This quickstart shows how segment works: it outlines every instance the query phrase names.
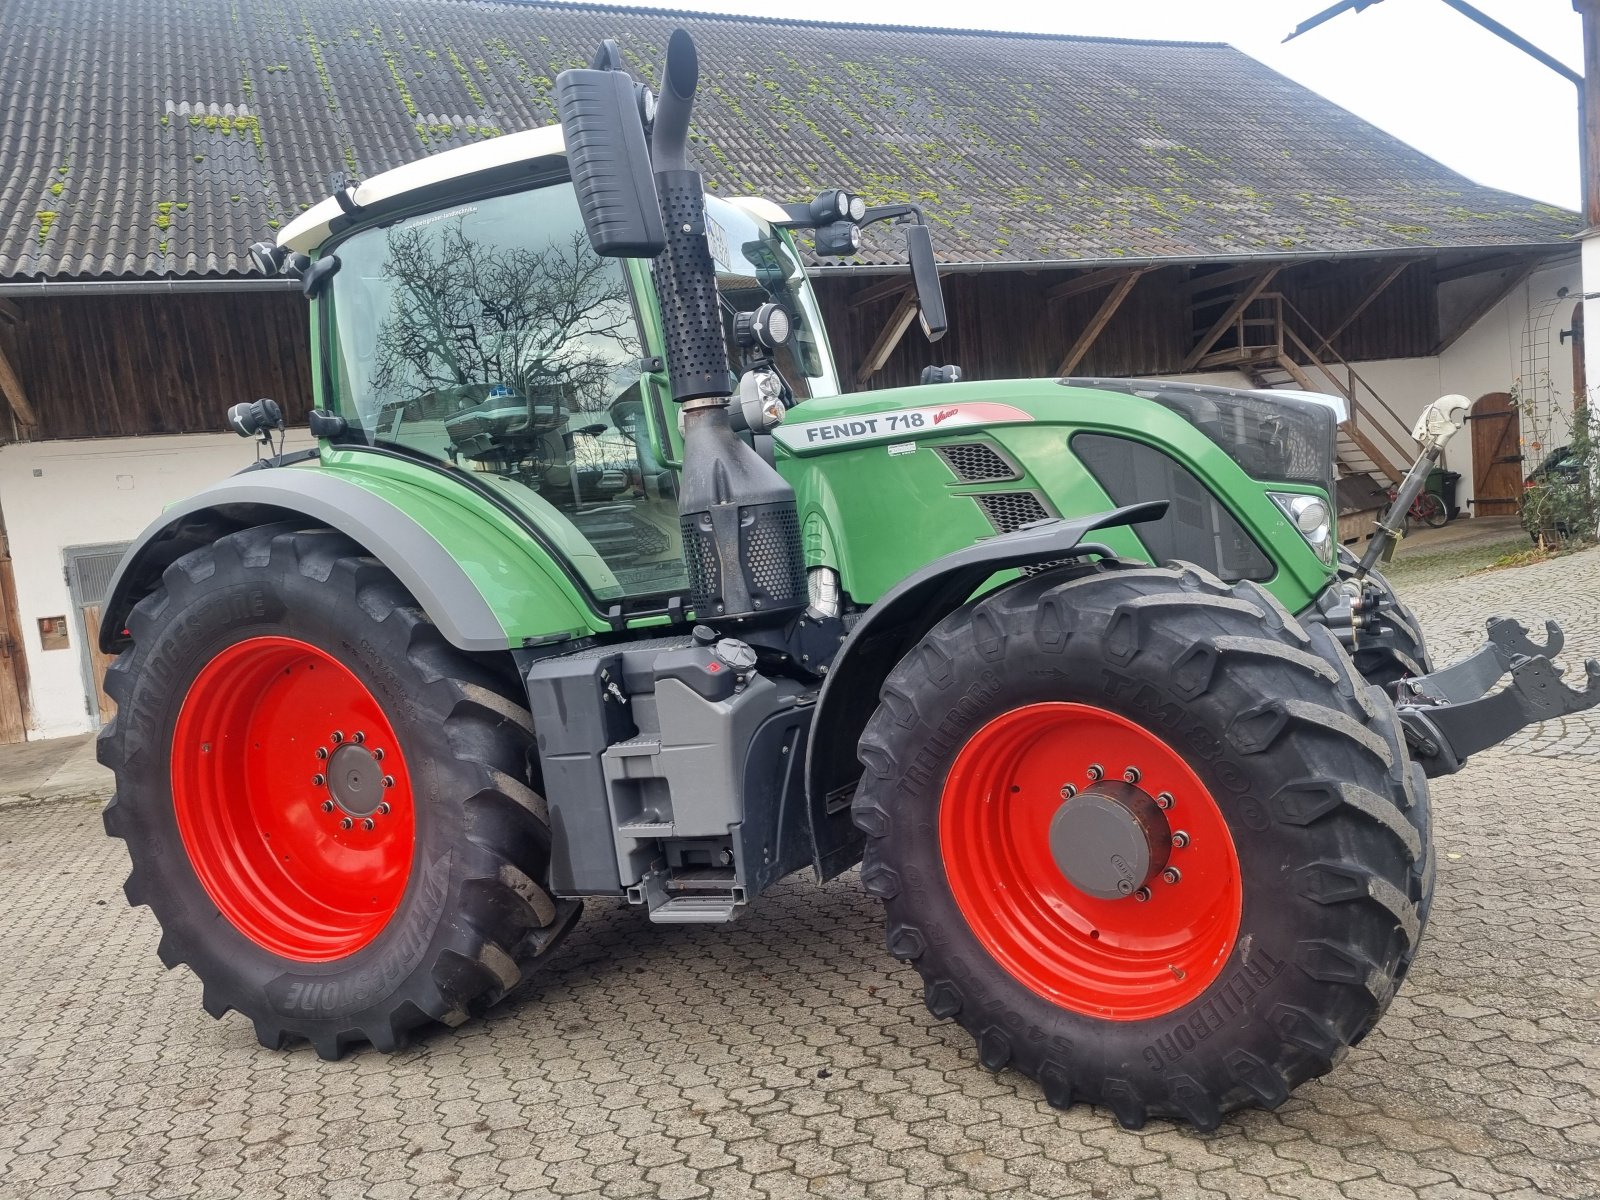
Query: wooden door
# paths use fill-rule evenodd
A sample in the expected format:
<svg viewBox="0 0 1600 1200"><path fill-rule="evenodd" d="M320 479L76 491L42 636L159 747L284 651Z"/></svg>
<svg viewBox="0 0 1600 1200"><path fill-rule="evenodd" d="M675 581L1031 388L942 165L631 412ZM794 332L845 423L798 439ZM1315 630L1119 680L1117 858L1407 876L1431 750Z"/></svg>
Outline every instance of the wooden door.
<svg viewBox="0 0 1600 1200"><path fill-rule="evenodd" d="M1471 414L1474 511L1475 516L1516 515L1519 511L1524 478L1519 415L1509 393L1497 392L1484 395L1473 405Z"/></svg>
<svg viewBox="0 0 1600 1200"><path fill-rule="evenodd" d="M104 687L106 671L113 657L102 652L99 646L99 638L101 619L101 603L95 603L81 608L84 629L86 654L89 661L90 677L94 692L93 702L97 704L99 722L102 726L110 721L116 712L116 703L107 694Z"/></svg>
<svg viewBox="0 0 1600 1200"><path fill-rule="evenodd" d="M28 674L11 560L2 517L0 517L0 745L25 741L28 716Z"/></svg>
<svg viewBox="0 0 1600 1200"><path fill-rule="evenodd" d="M83 656L86 705L89 715L102 726L116 714L116 704L104 691L105 672L112 658L100 652L98 644L102 611L112 576L126 549L126 543L67 547L64 553L69 589L78 620L78 635L84 650Z"/></svg>

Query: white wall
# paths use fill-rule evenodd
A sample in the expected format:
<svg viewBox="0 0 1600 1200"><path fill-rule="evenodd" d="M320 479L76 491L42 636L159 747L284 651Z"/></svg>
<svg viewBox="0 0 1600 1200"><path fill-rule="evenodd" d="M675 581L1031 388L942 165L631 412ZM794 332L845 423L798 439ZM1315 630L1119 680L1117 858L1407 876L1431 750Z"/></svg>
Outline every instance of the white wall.
<svg viewBox="0 0 1600 1200"><path fill-rule="evenodd" d="M21 620L32 690L29 738L53 737L88 731L93 725L86 711L82 645L63 572L66 546L131 541L164 507L249 464L255 457L253 445L231 434L48 441L0 446L0 509L5 515L15 572ZM72 639L69 648L45 652L39 642L38 618L66 614Z"/></svg>
<svg viewBox="0 0 1600 1200"><path fill-rule="evenodd" d="M1556 306L1549 323L1549 383L1560 400L1570 401L1573 385L1571 343L1559 341L1559 331L1570 327L1572 310L1581 294L1578 262L1573 261L1539 271L1495 306L1439 357L1360 363L1356 367L1403 420L1412 421L1429 401L1445 394L1460 393L1474 401L1487 393L1512 390L1523 370L1523 339L1531 310L1566 287L1568 296ZM1466 512L1466 501L1472 497L1471 427L1459 434L1444 454L1447 467L1462 474L1458 498ZM1441 319L1446 325L1472 298L1467 285L1482 287L1483 281L1462 280L1443 286L1440 297Z"/></svg>

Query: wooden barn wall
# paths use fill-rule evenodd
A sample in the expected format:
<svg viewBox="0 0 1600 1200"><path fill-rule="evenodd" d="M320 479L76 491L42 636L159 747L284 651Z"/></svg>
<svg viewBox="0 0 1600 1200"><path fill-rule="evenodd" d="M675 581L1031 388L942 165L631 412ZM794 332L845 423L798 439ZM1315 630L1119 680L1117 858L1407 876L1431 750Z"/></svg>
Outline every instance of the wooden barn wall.
<svg viewBox="0 0 1600 1200"><path fill-rule="evenodd" d="M22 316L15 339L18 368L40 420L34 438L76 438L225 431L225 410L234 403L269 396L279 401L291 423L303 421L311 403L306 301L295 293L213 293L189 295L159 293L21 299L16 302Z"/></svg>
<svg viewBox="0 0 1600 1200"><path fill-rule="evenodd" d="M914 323L883 368L865 386L876 389L915 383L924 365L957 363L970 380L1051 376L1080 331L1094 318L1108 288L1046 304L1047 291L1077 273L1020 271L949 275L944 281L951 328L942 341L930 346ZM1074 373L1083 377L1176 374L1196 337L1221 312L1220 308L1190 312L1189 267L1157 269L1141 278ZM1435 297L1428 267L1424 264L1408 268L1335 342L1335 348L1351 362L1426 355L1438 338ZM1274 284L1320 333L1327 333L1343 321L1388 269L1381 263L1305 264L1283 271ZM896 307L893 297L852 308L850 297L881 281L873 277L823 278L816 284L846 390L855 390L855 369Z"/></svg>
<svg viewBox="0 0 1600 1200"><path fill-rule="evenodd" d="M279 400L291 422L302 422L312 401L305 301L294 293L155 294L18 299L22 322L7 333L9 346L40 419L35 438L71 438L221 431L227 406L264 395ZM1075 275L1067 271L954 274L945 280L951 328L942 342L929 346L915 323L868 387L881 388L915 383L927 364L958 363L970 379L1051 376L1081 329L1093 318L1106 294L1105 289L1046 304L1047 290ZM1140 280L1074 373L1115 376L1174 374L1209 314L1189 311L1188 267L1153 271ZM1429 265L1409 267L1334 343L1339 352L1352 362L1425 355L1436 341L1438 316ZM1382 262L1307 264L1285 270L1274 284L1324 334L1345 319L1388 268ZM824 277L817 286L845 387L854 390L855 369L896 306L894 297L853 308L848 299L879 279Z"/></svg>
<svg viewBox="0 0 1600 1200"><path fill-rule="evenodd" d="M1428 354L1439 338L1436 290L1428 262L1410 265L1333 343L1334 349L1351 363L1381 359L1415 357ZM1283 273L1275 286L1324 336L1342 323L1394 266L1393 261L1343 264L1307 264Z"/></svg>

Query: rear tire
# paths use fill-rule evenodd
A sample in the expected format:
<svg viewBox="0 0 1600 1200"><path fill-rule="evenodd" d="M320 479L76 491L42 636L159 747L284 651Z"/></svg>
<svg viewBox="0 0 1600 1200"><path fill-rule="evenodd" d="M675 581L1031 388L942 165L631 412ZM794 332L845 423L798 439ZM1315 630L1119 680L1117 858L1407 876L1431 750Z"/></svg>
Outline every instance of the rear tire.
<svg viewBox="0 0 1600 1200"><path fill-rule="evenodd" d="M1228 587L1201 570L1102 568L1050 572L1000 589L946 617L891 673L859 746L865 771L853 803L853 817L867 835L862 886L885 903L889 950L922 974L929 1011L958 1021L977 1041L979 1062L994 1071L1009 1065L1039 1081L1050 1104L1103 1103L1129 1128L1161 1115L1210 1130L1232 1109L1280 1104L1299 1083L1327 1071L1374 1026L1392 998L1421 931L1420 907L1431 884L1423 781L1407 759L1394 708L1379 690L1367 686L1325 628L1304 629L1258 586ZM1111 735L1059 740L1042 761L1022 740L993 742L1018 719L1067 707L1102 715L1107 731L1138 726L1149 762L1138 786L1171 787L1171 828L1196 821L1213 850L1196 858L1202 834L1171 854L1180 882L1149 876L1150 899L1083 897L1065 872L1034 866L973 893L973 860L1024 863L1047 828L1028 833L1028 812L1052 813L1050 769L1084 790L1087 761L1115 780L1125 768ZM1187 937L1173 901L1194 895L1204 913L1227 913L1228 856L1216 848L1232 839L1236 925L1208 927L1218 951L1210 965ZM1010 914L1044 927L1064 912L1054 940L996 937L994 923ZM993 850L1008 823L1021 830L1011 857ZM1171 955L1174 983L1148 975ZM1156 986L1138 989L1140 971Z"/></svg>
<svg viewBox="0 0 1600 1200"><path fill-rule="evenodd" d="M1435 528L1443 527L1449 520L1448 512L1441 498L1437 494L1425 492L1417 499L1417 511L1427 526Z"/></svg>
<svg viewBox="0 0 1600 1200"><path fill-rule="evenodd" d="M272 1049L305 1038L327 1059L364 1040L389 1051L432 1022L458 1025L504 996L572 924L580 905L553 899L546 889L550 836L546 806L529 777L534 733L508 664L455 651L386 569L340 533L277 525L240 530L177 560L129 618L133 647L113 661L105 685L120 707L99 741L99 759L116 774L116 792L103 817L108 834L125 840L134 867L124 888L131 905L149 905L163 930L158 953L168 969L185 962L203 982L203 1007L215 1018L235 1009L253 1020L259 1041Z"/></svg>

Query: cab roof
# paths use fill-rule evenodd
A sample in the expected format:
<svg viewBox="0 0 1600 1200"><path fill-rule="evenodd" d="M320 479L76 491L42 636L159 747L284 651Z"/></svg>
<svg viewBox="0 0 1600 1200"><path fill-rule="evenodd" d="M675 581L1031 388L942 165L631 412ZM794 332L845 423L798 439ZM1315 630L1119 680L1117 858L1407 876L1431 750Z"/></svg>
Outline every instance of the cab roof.
<svg viewBox="0 0 1600 1200"><path fill-rule="evenodd" d="M406 195L445 185L462 183L523 163L566 155L561 126L551 125L541 128L493 137L479 142L440 152L376 175L357 185L350 199L358 209L376 208L395 203ZM338 223L349 219L335 197L329 196L305 211L280 230L275 241L280 247L308 254L315 252L338 227ZM788 221L787 213L775 203L762 197L724 197L726 201L755 218L777 225Z"/></svg>
<svg viewBox="0 0 1600 1200"><path fill-rule="evenodd" d="M368 178L356 186L350 199L358 209L382 206L412 192L467 180L519 163L565 154L561 126L551 125L529 130L501 135L427 156ZM326 197L283 227L275 238L280 247L308 254L317 251L346 213L336 198Z"/></svg>

